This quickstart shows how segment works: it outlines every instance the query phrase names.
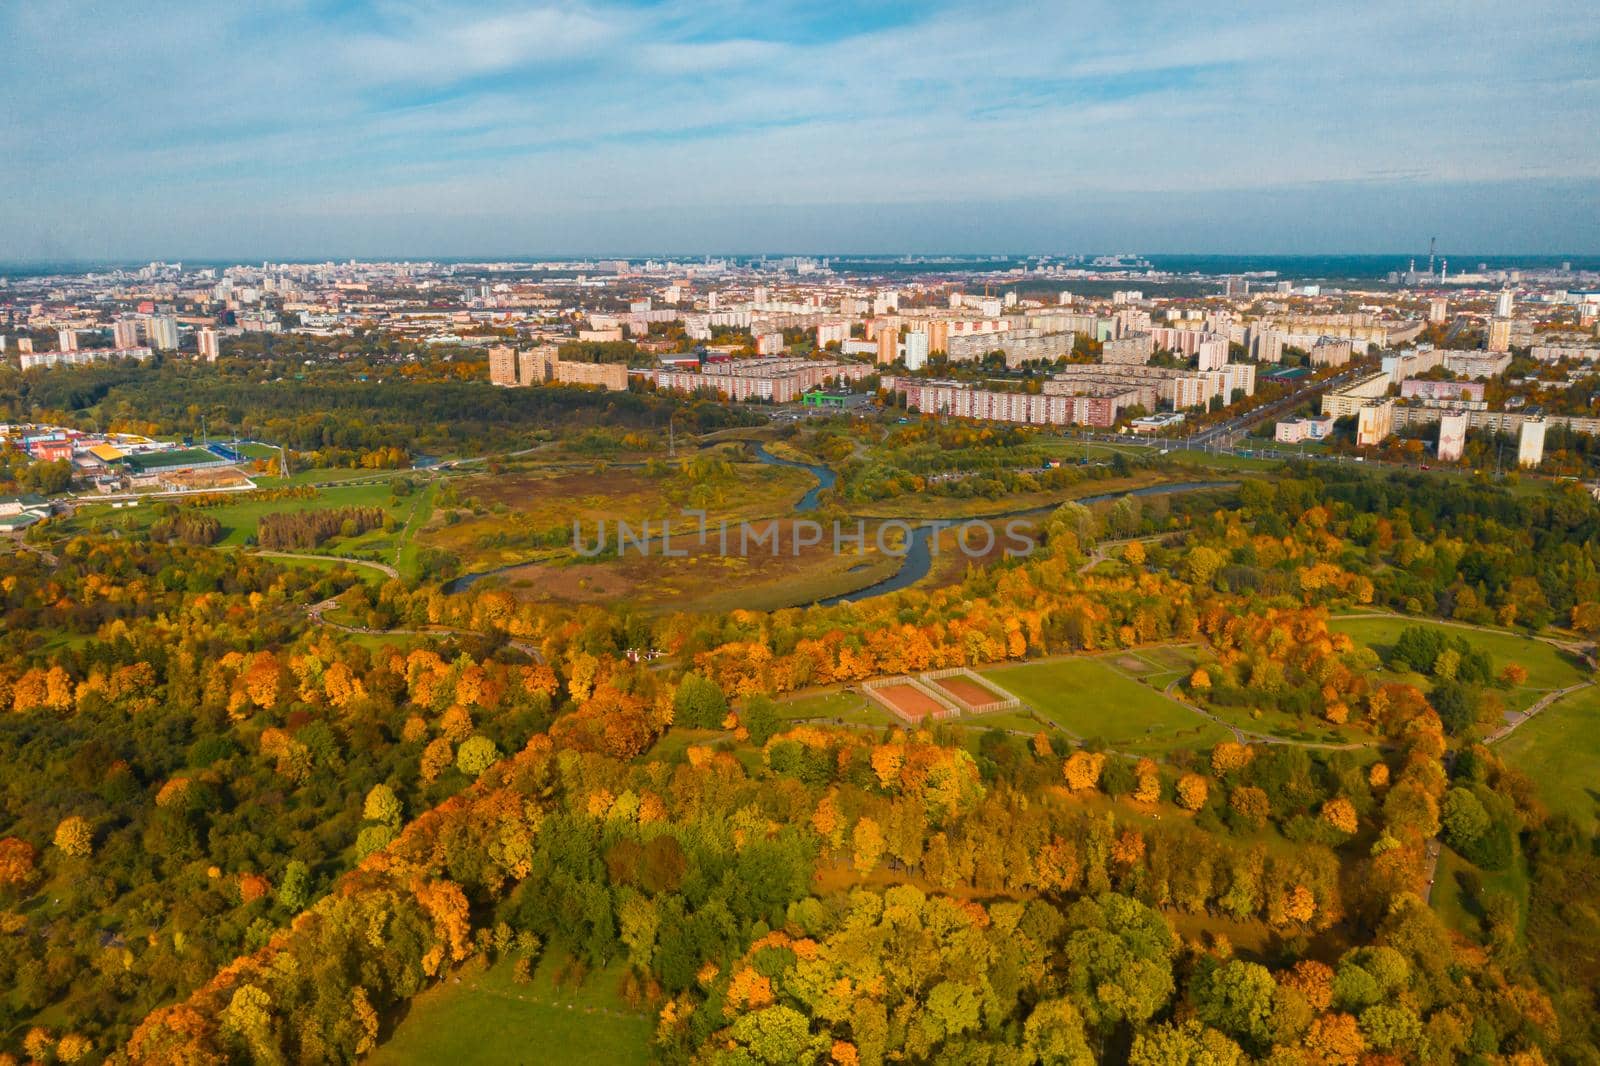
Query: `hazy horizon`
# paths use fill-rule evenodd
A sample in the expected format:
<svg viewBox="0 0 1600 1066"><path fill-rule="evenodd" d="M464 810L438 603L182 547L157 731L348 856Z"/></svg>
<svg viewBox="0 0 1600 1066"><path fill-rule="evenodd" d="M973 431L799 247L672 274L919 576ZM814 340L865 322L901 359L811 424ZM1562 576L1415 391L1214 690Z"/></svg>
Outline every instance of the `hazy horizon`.
<svg viewBox="0 0 1600 1066"><path fill-rule="evenodd" d="M1468 0L1430 11L1366 0L1330 9L1251 3L1200 12L1184 4L875 4L579 0L412 3L401 0L271 0L233 7L165 0L135 11L88 0L61 0L0 11L9 57L0 74L9 170L0 216L4 260L279 258L573 254L689 254L708 247L739 254L780 247L963 253L999 248L1163 247L1167 254L1384 254L1425 248L1429 237L1474 256L1600 252L1600 138L1584 135L1600 107L1600 25L1578 0L1538 0L1514 7Z"/></svg>

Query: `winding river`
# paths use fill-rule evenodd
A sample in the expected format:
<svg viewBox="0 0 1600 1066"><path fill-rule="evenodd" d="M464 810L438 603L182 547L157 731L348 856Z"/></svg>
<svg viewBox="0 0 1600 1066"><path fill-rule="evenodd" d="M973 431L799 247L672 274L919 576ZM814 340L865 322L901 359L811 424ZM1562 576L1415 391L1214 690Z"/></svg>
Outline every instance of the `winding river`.
<svg viewBox="0 0 1600 1066"><path fill-rule="evenodd" d="M890 576L862 588L822 599L818 603L827 606L861 601L908 588L925 578L931 570L934 555L930 539L935 527L923 523L927 519L907 519L911 528L900 565ZM990 522L1047 515L1065 502L1076 502L1086 506L1116 500L1125 496L1146 497L1237 487L1237 482L1204 482L1193 481L1162 484L1094 495L1027 508L966 517L949 525L953 527L964 522ZM764 464L805 469L818 481L794 504L793 513L800 514L816 511L820 506L821 494L837 485L837 474L830 467L783 458L770 452L763 443L755 442L752 454ZM524 562L460 576L447 583L444 590L448 595L465 591L481 580L530 565Z"/></svg>

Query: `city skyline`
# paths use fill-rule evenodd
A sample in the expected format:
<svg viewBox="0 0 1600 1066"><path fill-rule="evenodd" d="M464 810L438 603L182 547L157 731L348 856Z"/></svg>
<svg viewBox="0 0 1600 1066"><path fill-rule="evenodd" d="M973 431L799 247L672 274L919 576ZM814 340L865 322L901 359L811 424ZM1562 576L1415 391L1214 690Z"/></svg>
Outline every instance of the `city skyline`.
<svg viewBox="0 0 1600 1066"><path fill-rule="evenodd" d="M0 15L14 59L0 75L10 107L0 125L14 149L0 220L5 260L688 253L830 248L842 253L1134 248L1180 253L1395 253L1438 233L1472 254L1584 254L1600 244L1600 144L1581 134L1600 101L1600 81L1586 68L1600 35L1580 4L1554 1L1514 10L1468 2L1434 14L1359 3L1331 13L1246 4L1221 15L1161 4L1133 13L1089 3L1036 12L1023 5L816 5L280 3L233 11L195 3L165 3L138 15L88 2L21 6Z"/></svg>

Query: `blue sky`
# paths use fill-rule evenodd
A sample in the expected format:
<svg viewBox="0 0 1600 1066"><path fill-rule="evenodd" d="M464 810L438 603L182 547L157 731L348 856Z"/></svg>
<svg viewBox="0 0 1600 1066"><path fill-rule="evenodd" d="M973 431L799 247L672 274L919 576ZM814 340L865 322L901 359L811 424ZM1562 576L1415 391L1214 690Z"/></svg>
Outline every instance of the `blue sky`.
<svg viewBox="0 0 1600 1066"><path fill-rule="evenodd" d="M880 3L665 0L644 3L373 0L252 0L248 3L1 1L0 258L505 255L727 251L991 251L1344 252L1413 250L1433 235L1459 253L1600 252L1600 22L1588 0L1292 3Z"/></svg>

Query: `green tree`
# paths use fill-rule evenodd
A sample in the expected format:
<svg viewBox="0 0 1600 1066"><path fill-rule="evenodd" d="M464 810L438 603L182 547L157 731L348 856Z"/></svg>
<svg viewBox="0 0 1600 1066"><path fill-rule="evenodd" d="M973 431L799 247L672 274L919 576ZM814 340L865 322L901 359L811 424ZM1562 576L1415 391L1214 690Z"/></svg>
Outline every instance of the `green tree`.
<svg viewBox="0 0 1600 1066"><path fill-rule="evenodd" d="M1277 986L1271 974L1265 967L1255 963L1233 959L1201 974L1195 982L1191 997L1201 1020L1247 1044L1258 1051L1264 1051L1272 1042L1273 999Z"/></svg>
<svg viewBox="0 0 1600 1066"><path fill-rule="evenodd" d="M1160 1025L1141 1032L1134 1037L1128 1061L1131 1066L1238 1066L1249 1061L1240 1047L1222 1033L1191 1020L1178 1025Z"/></svg>
<svg viewBox="0 0 1600 1066"><path fill-rule="evenodd" d="M728 712L728 702L722 690L712 681L695 672L690 672L684 676L674 696L675 721L681 725L697 728L720 728Z"/></svg>
<svg viewBox="0 0 1600 1066"><path fill-rule="evenodd" d="M277 891L277 899L280 905L293 914L303 910L309 901L310 891L310 875L308 865L300 860L291 860L286 866L284 875Z"/></svg>
<svg viewBox="0 0 1600 1066"><path fill-rule="evenodd" d="M469 777L476 778L496 762L501 756L493 741L480 735L474 735L463 742L457 754L456 763L458 768Z"/></svg>
<svg viewBox="0 0 1600 1066"><path fill-rule="evenodd" d="M1463 850L1488 830L1491 822L1490 816L1478 798L1469 789L1457 787L1447 792L1441 805L1440 819L1446 843L1459 852Z"/></svg>

